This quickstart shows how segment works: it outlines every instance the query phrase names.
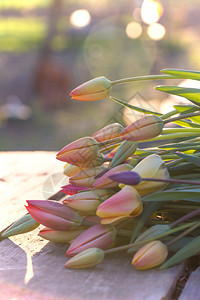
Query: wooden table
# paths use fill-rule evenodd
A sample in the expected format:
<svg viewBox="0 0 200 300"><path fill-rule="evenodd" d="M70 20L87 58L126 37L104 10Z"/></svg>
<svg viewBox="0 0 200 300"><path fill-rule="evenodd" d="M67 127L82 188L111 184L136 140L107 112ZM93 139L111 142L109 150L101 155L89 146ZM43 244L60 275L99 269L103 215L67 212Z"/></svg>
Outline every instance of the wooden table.
<svg viewBox="0 0 200 300"><path fill-rule="evenodd" d="M67 248L67 245L55 244L47 241L37 236L39 229L35 231L0 241L0 299L5 300L29 300L74 299L72 300L85 299L114 300L118 299L135 300L143 300L172 299L172 294L176 288L176 284L178 279L185 274L185 263L166 270L161 271L155 270L143 271L143 272L135 270L131 265L131 257L127 255L120 253L107 257L102 263L91 269L79 270L70 270L63 267L67 259L64 254ZM47 198L56 193L61 185L67 180L62 174L62 166L64 165L56 160L54 152L2 152L0 155L0 203L1 207L0 214L0 230L4 228L17 219L26 213L24 206L26 199L42 199ZM197 296L200 294L199 279L200 281L200 269L197 269L189 278L180 296L181 300L191 299L191 285L194 289Z"/></svg>

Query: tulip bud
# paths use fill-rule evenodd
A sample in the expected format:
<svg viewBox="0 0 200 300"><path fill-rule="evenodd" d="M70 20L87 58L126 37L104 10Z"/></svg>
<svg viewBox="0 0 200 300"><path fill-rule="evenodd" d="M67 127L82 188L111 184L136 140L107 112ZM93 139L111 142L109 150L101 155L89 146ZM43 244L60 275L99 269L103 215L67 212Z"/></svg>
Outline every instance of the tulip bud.
<svg viewBox="0 0 200 300"><path fill-rule="evenodd" d="M74 269L81 268L87 268L92 267L98 264L103 261L104 257L104 251L98 248L89 248L79 253L73 257L69 260L67 262L64 266L66 267L64 268L70 268Z"/></svg>
<svg viewBox="0 0 200 300"><path fill-rule="evenodd" d="M28 211L35 220L39 223L50 228L57 230L62 230L64 231L73 229L80 225L82 221L82 217L76 212L72 209L63 204L51 200L27 200L28 206L26 206L26 207Z"/></svg>
<svg viewBox="0 0 200 300"><path fill-rule="evenodd" d="M109 178L119 183L122 183L126 185L136 185L140 183L142 179L141 178L138 173L131 171L123 171L125 172L120 172L109 176Z"/></svg>
<svg viewBox="0 0 200 300"><path fill-rule="evenodd" d="M136 142L128 141L124 141L120 146L117 151L111 162L110 166L109 167L110 169L120 164L126 160L127 159L135 152L137 148L137 144Z"/></svg>
<svg viewBox="0 0 200 300"><path fill-rule="evenodd" d="M135 243L138 243L147 240L152 239L157 236L169 230L170 230L170 226L165 224L159 224L151 227L146 230L141 234L138 237L135 241ZM138 246L130 248L126 251L129 253L131 253L138 250Z"/></svg>
<svg viewBox="0 0 200 300"><path fill-rule="evenodd" d="M136 269L140 270L144 270L152 268L159 265L164 262L167 257L168 253L168 249L167 249L166 245L159 241L153 241L146 244L136 252L133 258L132 263Z"/></svg>
<svg viewBox="0 0 200 300"><path fill-rule="evenodd" d="M73 165L67 163L64 167L64 171L63 172L66 176L70 177L74 175L82 170L83 170L83 169L77 166Z"/></svg>
<svg viewBox="0 0 200 300"><path fill-rule="evenodd" d="M91 191L87 192L81 192L72 196L67 198L68 199L63 200L63 203L74 209L87 215L94 215L96 212L96 210L101 203L100 199L95 192Z"/></svg>
<svg viewBox="0 0 200 300"><path fill-rule="evenodd" d="M75 185L71 184L67 184L69 185L62 186L61 192L62 192L68 195L72 195L76 194L81 191L85 190L89 190L88 189L87 187L79 187Z"/></svg>
<svg viewBox="0 0 200 300"><path fill-rule="evenodd" d="M98 167L89 168L81 171L76 174L69 179L70 183L74 184L81 187L92 187L96 180L95 177L106 169L106 168L102 166L98 166Z"/></svg>
<svg viewBox="0 0 200 300"><path fill-rule="evenodd" d="M126 171L130 171L132 168L132 166L127 164L124 164L117 166L105 173L102 177L98 178L96 182L94 183L93 187L96 188L117 188L119 184L110 179L110 175L115 174L119 172Z"/></svg>
<svg viewBox="0 0 200 300"><path fill-rule="evenodd" d="M63 203L68 205L70 207L84 214L89 215L93 215L95 214L98 207L101 203L101 202L109 197L113 194L112 192L108 192L108 190L104 189L103 188L101 193L100 190L94 190L86 192L81 192L72 196L67 198L68 199L63 200ZM102 198L101 196L102 193Z"/></svg>
<svg viewBox="0 0 200 300"><path fill-rule="evenodd" d="M116 236L116 230L114 227L107 225L109 226L104 226L100 224L98 224L89 228L82 233L76 238L73 240L71 244L66 253L66 256L73 256L79 253L84 250L95 247L104 250L111 246L113 243Z"/></svg>
<svg viewBox="0 0 200 300"><path fill-rule="evenodd" d="M113 123L113 124L108 125L99 130L92 135L92 136L97 142L101 142L112 139L118 137L124 128L121 124L117 123Z"/></svg>
<svg viewBox="0 0 200 300"><path fill-rule="evenodd" d="M67 162L73 165L75 165L79 167L83 167L84 168L97 165L92 162L97 160L97 156L101 157L102 156L98 153L99 149L99 145L93 138L89 137L83 137L67 145L59 151L57 155L57 159L62 161Z"/></svg>
<svg viewBox="0 0 200 300"><path fill-rule="evenodd" d="M142 213L143 208L142 204L141 199L135 188L131 186L126 186L120 191L103 202L98 208L96 214L100 217L102 218L101 224L109 224L123 219L131 216L133 217L137 216Z"/></svg>
<svg viewBox="0 0 200 300"><path fill-rule="evenodd" d="M72 99L83 101L91 101L100 100L105 98L110 94L111 90L111 81L106 78L102 76L103 77L98 77L89 81L86 82L74 89L71 93Z"/></svg>
<svg viewBox="0 0 200 300"><path fill-rule="evenodd" d="M161 157L155 154L153 154L146 157L136 165L136 167L132 169L132 171L137 173L143 178L154 178L165 179L169 179L169 173L166 166L165 166L164 162ZM134 186L135 188L141 196L150 194L156 191L164 189L168 184L169 183L164 182L155 182L147 181L143 180L143 181L139 183L140 184ZM121 188L124 185L120 185Z"/></svg>
<svg viewBox="0 0 200 300"><path fill-rule="evenodd" d="M145 116L145 117L138 120L127 126L121 133L122 138L123 140L134 141L140 141L150 139L157 136L161 133L164 126L164 123L162 119L155 115L150 115L152 116Z"/></svg>
<svg viewBox="0 0 200 300"><path fill-rule="evenodd" d="M30 214L26 214L26 215L22 217L15 222L10 226L2 233L1 237L5 238L16 235L28 232L33 230L37 228L40 224L34 220Z"/></svg>
<svg viewBox="0 0 200 300"><path fill-rule="evenodd" d="M42 237L43 238L56 243L68 243L74 239L81 233L86 229L86 227L80 226L72 230L66 231L60 231L51 229L46 227L41 230L40 231L38 235Z"/></svg>

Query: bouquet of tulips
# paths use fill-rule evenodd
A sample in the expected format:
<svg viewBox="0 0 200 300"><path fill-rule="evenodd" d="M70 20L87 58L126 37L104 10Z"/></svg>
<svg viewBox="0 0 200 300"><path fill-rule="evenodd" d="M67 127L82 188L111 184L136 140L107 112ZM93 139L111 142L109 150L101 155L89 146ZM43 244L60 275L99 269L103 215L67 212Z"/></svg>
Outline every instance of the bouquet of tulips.
<svg viewBox="0 0 200 300"><path fill-rule="evenodd" d="M93 134L79 139L67 145L58 152L57 159L65 162L64 174L69 177L69 184L62 187L63 198L59 201L45 200L27 200L27 214L2 232L1 238L5 238L32 230L41 224L45 227L38 232L40 236L53 242L66 243L66 256L71 257L65 264L65 268L83 268L92 267L100 263L106 255L120 251L126 252L132 256L132 265L139 270L149 269L158 266L163 269L179 263L200 252L200 134L200 89L175 86L157 86L157 90L184 97L189 100L187 105L175 105L173 110L165 114L130 105L125 101L110 96L112 88L116 85L140 80L169 79L185 79L200 80L200 72L174 69L164 69L162 75L151 75L111 81L104 77L100 77L89 81L74 89L71 93L72 98L81 101L93 101L103 99L107 97L128 108L143 113L143 117L125 127L118 123L109 124ZM174 124L169 128L164 125L169 123Z"/></svg>

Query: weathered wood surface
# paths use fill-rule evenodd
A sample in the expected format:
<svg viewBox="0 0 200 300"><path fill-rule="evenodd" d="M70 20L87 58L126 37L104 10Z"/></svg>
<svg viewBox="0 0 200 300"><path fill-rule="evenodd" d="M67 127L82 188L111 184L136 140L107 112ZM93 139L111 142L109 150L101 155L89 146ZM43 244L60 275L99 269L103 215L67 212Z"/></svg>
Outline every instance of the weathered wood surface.
<svg viewBox="0 0 200 300"><path fill-rule="evenodd" d="M114 300L118 299L135 300L152 300L169 299L171 292L175 285L177 279L183 271L183 264L163 271L153 270L140 272L134 269L131 265L131 257L125 254L120 253L108 257L99 265L92 269L80 270L75 271L66 269L63 266L67 259L64 254L68 246L48 242L37 236L39 229L35 231L0 241L0 299L26 300L77 299L89 299ZM2 152L0 155L0 191L1 195L0 202L0 230L26 213L24 206L26 199L43 199L50 196L58 190L60 186L64 184L62 173L62 165L55 158L55 152Z"/></svg>
<svg viewBox="0 0 200 300"><path fill-rule="evenodd" d="M200 299L200 267L199 267L194 271L192 272L184 288L182 294L181 292L180 300L196 299Z"/></svg>

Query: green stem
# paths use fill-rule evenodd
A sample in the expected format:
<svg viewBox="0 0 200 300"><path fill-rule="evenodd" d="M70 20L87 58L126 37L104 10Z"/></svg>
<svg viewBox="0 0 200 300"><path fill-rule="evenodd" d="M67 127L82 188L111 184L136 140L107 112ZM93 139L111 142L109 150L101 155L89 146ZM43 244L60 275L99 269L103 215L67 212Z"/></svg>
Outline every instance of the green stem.
<svg viewBox="0 0 200 300"><path fill-rule="evenodd" d="M196 113L191 113L183 114L177 117L165 120L164 123L165 124L170 123L168 122L173 122L178 120L192 117L199 116L200 116L200 112Z"/></svg>
<svg viewBox="0 0 200 300"><path fill-rule="evenodd" d="M171 128L163 129L162 134L178 133L181 132L179 133L184 132L195 132L200 133L200 128L192 128L189 127L185 128Z"/></svg>
<svg viewBox="0 0 200 300"><path fill-rule="evenodd" d="M171 139L180 138L192 136L196 136L197 134L197 132L178 132L180 133L175 133L169 134L158 136L154 138L147 140L145 140L146 142L163 140Z"/></svg>
<svg viewBox="0 0 200 300"><path fill-rule="evenodd" d="M137 81L142 81L151 80L168 79L178 79L180 78L168 75L147 75L145 76L139 76L127 78L116 80L111 82L112 86L119 85L117 84L121 84Z"/></svg>
<svg viewBox="0 0 200 300"><path fill-rule="evenodd" d="M196 223L198 224L195 224L191 227L182 233L178 236L166 243L166 246L170 246L171 245L177 241L191 232L195 229L200 226L200 223Z"/></svg>
<svg viewBox="0 0 200 300"><path fill-rule="evenodd" d="M123 142L121 137L122 136L118 137L108 140L101 142L99 144L100 147L105 147L103 146L109 145L115 143Z"/></svg>
<svg viewBox="0 0 200 300"><path fill-rule="evenodd" d="M180 113L176 110L172 110L174 111L171 111L167 113L162 115L161 119L165 120L166 119L174 115Z"/></svg>
<svg viewBox="0 0 200 300"><path fill-rule="evenodd" d="M200 185L200 181L183 180L175 179L168 179L152 178L142 178L143 181L147 181L162 182L172 183L187 184L196 185Z"/></svg>
<svg viewBox="0 0 200 300"><path fill-rule="evenodd" d="M123 251L136 246L142 246L144 244L169 235L173 233L177 232L181 230L183 230L196 224L200 222L192 222L190 223L184 224L180 226L169 230L152 238L141 241L137 243L133 243L126 245L110 249L109 249L104 252L105 254L109 254L114 253L119 251Z"/></svg>

